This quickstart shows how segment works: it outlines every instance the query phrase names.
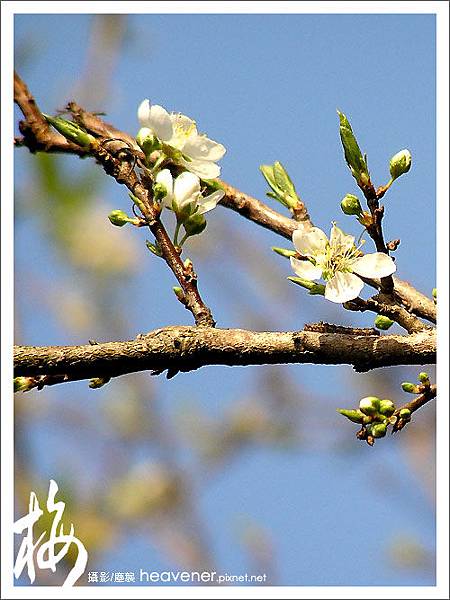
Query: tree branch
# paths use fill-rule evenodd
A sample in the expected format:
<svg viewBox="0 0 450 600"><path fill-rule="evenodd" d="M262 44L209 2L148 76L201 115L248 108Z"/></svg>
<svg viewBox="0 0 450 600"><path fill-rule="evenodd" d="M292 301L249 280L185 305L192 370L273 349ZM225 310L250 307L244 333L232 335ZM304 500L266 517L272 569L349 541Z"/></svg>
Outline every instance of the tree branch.
<svg viewBox="0 0 450 600"><path fill-rule="evenodd" d="M27 120L19 125L25 137L15 142L19 145L25 145L33 152L37 151L70 153L84 156L90 152L67 141L61 136L49 128L27 87L16 74L14 85L15 101L20 107ZM294 230L300 227L308 228L313 225L305 208L300 222L277 212L262 202L221 181L220 182L226 193L221 204L269 230L290 240ZM436 306L433 300L417 290L409 283L393 276L394 289L391 299L394 303L398 301L407 311L420 318L436 323ZM84 110L72 101L67 108L72 114L75 121L82 125L91 133L101 136L121 140L136 153L138 157L142 154L134 139L127 134L106 123L98 116ZM377 289L382 289L382 281L365 279L366 283ZM177 267L178 275L181 275L182 260ZM175 258L173 272L177 262ZM165 237L160 233L160 238Z"/></svg>
<svg viewBox="0 0 450 600"><path fill-rule="evenodd" d="M400 415L401 411L405 409L409 410L411 414L418 410L427 403L432 400L437 396L437 385L430 385L428 384L422 393L411 401L406 403L400 407L395 411L393 416L397 417L397 420L393 428L392 434L402 429L409 421L409 419L403 419Z"/></svg>
<svg viewBox="0 0 450 600"><path fill-rule="evenodd" d="M381 367L406 364L429 364L435 361L436 342L434 330L403 336L356 335L341 333L324 333L313 331L283 332L257 332L238 329L219 329L204 327L171 326L140 335L133 341L100 343L95 345L38 347L14 346L14 377L58 376L70 380L117 377L124 374L147 370L161 372L167 369L169 377L179 371L191 371L207 365L244 366L248 365L309 363L320 364L351 364L357 371L362 372Z"/></svg>
<svg viewBox="0 0 450 600"><path fill-rule="evenodd" d="M75 103L71 103L68 108L74 111L77 118L83 125L88 124L90 131L102 136L88 148L87 155L92 156L102 165L108 175L112 176L120 184L124 184L139 201L139 207L160 248L163 257L179 282L184 294L183 303L193 315L197 325L215 326L215 323L210 310L201 298L197 286L197 278L192 268L185 266L159 218L161 209L153 200L149 191L138 177L134 169L134 164L130 168L129 155L124 151L129 149L131 137L124 134L117 139L119 132L112 127L104 123L95 115L84 110ZM30 142L35 150L40 149L47 151L55 144L57 148L64 148L64 152L69 151L59 139L64 137L53 134L28 89L16 73L14 80L14 100L20 107L27 120L21 129L26 132L24 143L29 146ZM113 136L115 144L109 148L106 144ZM136 159L134 153L131 158Z"/></svg>
<svg viewBox="0 0 450 600"><path fill-rule="evenodd" d="M228 208L261 226L287 239L292 240L292 233L299 228L299 223L291 218L275 211L262 202L240 191L221 180L222 186L226 193L220 204ZM406 309L418 317L423 318L436 324L436 306L433 300L417 290L408 282L393 276L394 287L393 300L397 299ZM381 289L381 281L377 279L364 279L365 282L376 289ZM313 223L309 220L304 222L304 227L311 227Z"/></svg>

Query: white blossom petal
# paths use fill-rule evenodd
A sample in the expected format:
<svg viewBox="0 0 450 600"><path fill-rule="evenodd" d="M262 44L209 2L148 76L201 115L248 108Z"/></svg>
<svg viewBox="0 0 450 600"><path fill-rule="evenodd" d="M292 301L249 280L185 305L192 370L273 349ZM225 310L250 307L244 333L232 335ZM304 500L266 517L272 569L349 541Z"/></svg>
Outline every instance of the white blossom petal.
<svg viewBox="0 0 450 600"><path fill-rule="evenodd" d="M325 233L319 228L313 227L306 231L299 229L294 230L292 238L293 242L296 249L301 255L314 257L315 256L324 253L327 242L328 244L328 239Z"/></svg>
<svg viewBox="0 0 450 600"><path fill-rule="evenodd" d="M149 116L150 112L150 103L149 99L144 99L141 103L138 108L138 119L141 125L141 127L148 127Z"/></svg>
<svg viewBox="0 0 450 600"><path fill-rule="evenodd" d="M220 176L220 167L216 164L210 161L194 160L189 161L182 159L178 162L183 166L189 171L196 175L202 179L214 179Z"/></svg>
<svg viewBox="0 0 450 600"><path fill-rule="evenodd" d="M354 260L351 266L353 271L364 277L373 278L385 277L393 274L396 270L396 266L391 257L383 253L377 252L375 253L367 254Z"/></svg>
<svg viewBox="0 0 450 600"><path fill-rule="evenodd" d="M325 289L325 298L336 303L344 303L357 297L362 289L364 285L363 281L358 277L351 273L338 272L327 282Z"/></svg>
<svg viewBox="0 0 450 600"><path fill-rule="evenodd" d="M156 179L156 183L160 183L165 187L167 192L164 198L162 199L161 204L164 207L171 207L173 198L173 178L169 169L163 169L157 174Z"/></svg>
<svg viewBox="0 0 450 600"><path fill-rule="evenodd" d="M322 270L314 265L308 260L301 260L291 257L290 260L292 268L297 275L302 278L310 280L315 280L320 278L322 274Z"/></svg>
<svg viewBox="0 0 450 600"><path fill-rule="evenodd" d="M225 193L223 190L218 190L204 198L198 200L198 214L204 214L215 208L220 200L224 197Z"/></svg>
<svg viewBox="0 0 450 600"><path fill-rule="evenodd" d="M346 251L351 249L354 245L354 236L346 234L339 228L334 224L333 224L330 235L330 245L334 248L339 248L342 253Z"/></svg>
<svg viewBox="0 0 450 600"><path fill-rule="evenodd" d="M186 141L183 147L183 153L193 159L199 159L209 161L218 161L223 157L226 151L225 147L223 145L216 142L203 135L197 135L195 136L189 136Z"/></svg>
<svg viewBox="0 0 450 600"><path fill-rule="evenodd" d="M192 173L186 171L182 173L175 179L174 186L174 192L175 202L179 209L180 209L192 202L196 202L200 192L200 181L198 177Z"/></svg>
<svg viewBox="0 0 450 600"><path fill-rule="evenodd" d="M141 125L149 127L161 141L169 141L173 135L173 128L171 119L169 113L162 107L158 105L151 105L150 108L147 121L143 124L141 121Z"/></svg>

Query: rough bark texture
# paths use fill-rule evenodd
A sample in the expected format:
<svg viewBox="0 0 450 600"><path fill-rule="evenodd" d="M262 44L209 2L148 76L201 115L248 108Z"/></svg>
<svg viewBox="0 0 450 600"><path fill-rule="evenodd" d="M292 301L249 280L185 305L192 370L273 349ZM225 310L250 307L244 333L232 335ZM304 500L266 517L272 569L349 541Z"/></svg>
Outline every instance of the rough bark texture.
<svg viewBox="0 0 450 600"><path fill-rule="evenodd" d="M358 371L366 371L379 367L406 364L429 364L435 361L436 340L434 331L426 331L406 336L393 335L377 336L314 332L310 331L288 332L257 332L238 329L219 329L203 327L167 327L139 336L133 341L100 343L93 345L36 347L16 345L14 354L15 376L66 375L68 380L86 379L96 377L112 377L142 370L160 371L167 369L172 372L194 370L207 365L221 365L236 366L288 363L351 364Z"/></svg>

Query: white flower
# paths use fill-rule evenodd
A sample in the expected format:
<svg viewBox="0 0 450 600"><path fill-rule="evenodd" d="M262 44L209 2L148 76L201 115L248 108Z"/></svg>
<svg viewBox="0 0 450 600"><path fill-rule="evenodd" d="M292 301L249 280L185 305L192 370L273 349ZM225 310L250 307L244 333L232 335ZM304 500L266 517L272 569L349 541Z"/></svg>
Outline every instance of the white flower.
<svg viewBox="0 0 450 600"><path fill-rule="evenodd" d="M303 260L292 257L290 259L292 268L298 276L310 280L315 280L322 277L326 282L325 291L325 298L333 302L342 303L352 300L358 296L364 284L358 275L368 278L376 278L389 276L396 271L396 267L392 259L388 255L378 252L362 255L358 248L354 244L354 237L344 233L333 223L329 241L326 235L321 229L314 227L304 232L299 229L295 230L292 237L294 246Z"/></svg>
<svg viewBox="0 0 450 600"><path fill-rule="evenodd" d="M161 201L161 205L171 209L177 214L183 213L187 216L194 214L203 214L215 208L218 202L222 199L225 194L224 190L218 190L204 198L201 193L200 180L198 176L188 171L183 172L174 180L171 173L167 168L157 173L156 182L163 185L166 190L166 194Z"/></svg>
<svg viewBox="0 0 450 600"><path fill-rule="evenodd" d="M215 163L222 158L226 151L224 146L210 139L206 135L198 133L195 121L186 116L179 113L169 113L162 107L158 105L151 105L149 100L145 99L138 108L138 118L141 126L145 131L140 130L138 135L142 137L143 133L156 136L162 143L175 151L176 162L203 179L214 179L220 175L220 167Z"/></svg>

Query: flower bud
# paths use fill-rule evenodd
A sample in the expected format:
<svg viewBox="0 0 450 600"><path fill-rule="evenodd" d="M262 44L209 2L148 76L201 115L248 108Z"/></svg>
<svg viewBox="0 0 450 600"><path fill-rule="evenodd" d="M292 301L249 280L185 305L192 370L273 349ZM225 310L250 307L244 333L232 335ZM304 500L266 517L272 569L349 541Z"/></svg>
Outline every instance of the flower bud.
<svg viewBox="0 0 450 600"><path fill-rule="evenodd" d="M165 186L162 183L158 182L153 185L152 188L153 193L153 197L155 201L160 202L167 194L167 190Z"/></svg>
<svg viewBox="0 0 450 600"><path fill-rule="evenodd" d="M271 249L276 253L282 256L287 258L294 257L297 255L297 251L278 247L272 247Z"/></svg>
<svg viewBox="0 0 450 600"><path fill-rule="evenodd" d="M361 399L359 404L359 408L364 414L369 416L374 415L378 412L380 405L380 400L378 397L371 396Z"/></svg>
<svg viewBox="0 0 450 600"><path fill-rule="evenodd" d="M181 287L175 286L172 289L178 300L183 304L187 303L186 302L185 295Z"/></svg>
<svg viewBox="0 0 450 600"><path fill-rule="evenodd" d="M418 388L418 386L410 382L403 382L401 385L402 388L404 392L409 393L415 394L419 393Z"/></svg>
<svg viewBox="0 0 450 600"><path fill-rule="evenodd" d="M385 423L376 423L371 426L371 429L370 434L375 438L380 438L386 436L387 426Z"/></svg>
<svg viewBox="0 0 450 600"><path fill-rule="evenodd" d="M412 159L410 152L406 148L393 156L390 161L390 174L393 181L410 170Z"/></svg>
<svg viewBox="0 0 450 600"><path fill-rule="evenodd" d="M318 284L313 281L293 276L289 276L288 279L294 283L304 288L309 290L310 295L325 295L325 286L321 284Z"/></svg>
<svg viewBox="0 0 450 600"><path fill-rule="evenodd" d="M363 209L357 196L351 194L347 194L341 202L341 208L345 215L353 215L357 216L361 215Z"/></svg>
<svg viewBox="0 0 450 600"><path fill-rule="evenodd" d="M93 136L88 133L77 124L60 117L52 117L43 113L46 120L60 133L67 139L82 147L89 148L96 140Z"/></svg>
<svg viewBox="0 0 450 600"><path fill-rule="evenodd" d="M158 139L153 135L151 130L146 127L141 128L136 136L136 140L138 144L148 157L152 152L161 148L161 145Z"/></svg>
<svg viewBox="0 0 450 600"><path fill-rule="evenodd" d="M389 417L395 412L395 406L393 402L388 399L384 399L380 401L379 412L382 415Z"/></svg>
<svg viewBox="0 0 450 600"><path fill-rule="evenodd" d="M25 392L31 390L34 386L35 388L35 383L34 378L30 377L16 377L13 382L14 384L14 392L16 392L20 391Z"/></svg>
<svg viewBox="0 0 450 600"><path fill-rule="evenodd" d="M207 225L206 220L202 214L196 213L188 218L183 224L185 230L188 235L191 236L197 235L203 232Z"/></svg>
<svg viewBox="0 0 450 600"><path fill-rule="evenodd" d="M432 295L435 300L437 299L437 288L433 288L432 291Z"/></svg>
<svg viewBox="0 0 450 600"><path fill-rule="evenodd" d="M375 320L374 324L377 329L383 330L387 330L394 324L393 320L387 317L382 315L378 315Z"/></svg>
<svg viewBox="0 0 450 600"><path fill-rule="evenodd" d="M357 410L337 409L337 412L348 418L351 422L362 424L364 419L364 415L361 411Z"/></svg>
<svg viewBox="0 0 450 600"><path fill-rule="evenodd" d="M429 375L425 372L421 372L420 374L419 372L418 379L419 381L424 384L427 383L429 384Z"/></svg>
<svg viewBox="0 0 450 600"><path fill-rule="evenodd" d="M404 408L399 411L399 417L402 419L406 421L409 421L411 418L411 412L409 409L405 408Z"/></svg>
<svg viewBox="0 0 450 600"><path fill-rule="evenodd" d="M120 210L113 210L108 216L109 219L112 224L116 226L121 227L125 225L127 223L132 221L133 219L130 218L124 211Z"/></svg>

